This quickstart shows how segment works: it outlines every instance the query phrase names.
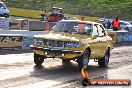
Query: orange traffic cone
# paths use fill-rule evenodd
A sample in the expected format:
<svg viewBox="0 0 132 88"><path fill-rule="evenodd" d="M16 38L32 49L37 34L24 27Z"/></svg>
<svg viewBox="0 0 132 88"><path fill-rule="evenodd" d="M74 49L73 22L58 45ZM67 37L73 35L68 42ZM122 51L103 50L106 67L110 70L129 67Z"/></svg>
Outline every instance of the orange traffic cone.
<svg viewBox="0 0 132 88"><path fill-rule="evenodd" d="M87 69L83 67L81 71L83 77L82 84L84 86L91 85L90 79L88 78L89 76L88 71L86 70Z"/></svg>
<svg viewBox="0 0 132 88"><path fill-rule="evenodd" d="M83 78L88 78L89 74L88 75L88 71L86 71L83 67L81 71Z"/></svg>

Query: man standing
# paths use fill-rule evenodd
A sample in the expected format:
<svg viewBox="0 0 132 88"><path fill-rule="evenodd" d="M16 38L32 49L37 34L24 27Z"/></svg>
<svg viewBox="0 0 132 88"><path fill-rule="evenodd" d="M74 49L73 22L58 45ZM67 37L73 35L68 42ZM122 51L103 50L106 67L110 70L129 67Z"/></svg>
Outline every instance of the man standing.
<svg viewBox="0 0 132 88"><path fill-rule="evenodd" d="M120 23L117 16L115 20L114 19L112 23L113 29L113 31L118 31L120 26Z"/></svg>
<svg viewBox="0 0 132 88"><path fill-rule="evenodd" d="M108 19L107 24L107 29L110 29L111 27L111 23Z"/></svg>

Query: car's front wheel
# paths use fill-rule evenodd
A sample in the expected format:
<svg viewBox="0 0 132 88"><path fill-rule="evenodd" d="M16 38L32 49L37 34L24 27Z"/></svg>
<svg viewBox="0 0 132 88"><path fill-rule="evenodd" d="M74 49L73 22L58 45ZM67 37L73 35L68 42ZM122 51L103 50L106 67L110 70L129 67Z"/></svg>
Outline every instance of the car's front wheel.
<svg viewBox="0 0 132 88"><path fill-rule="evenodd" d="M107 49L107 50L104 57L99 59L98 60L98 65L101 67L106 67L108 65L110 56L110 49Z"/></svg>
<svg viewBox="0 0 132 88"><path fill-rule="evenodd" d="M87 68L88 66L89 61L90 53L89 49L86 49L81 57L82 58L80 58L77 60L78 66L81 70L83 67Z"/></svg>
<svg viewBox="0 0 132 88"><path fill-rule="evenodd" d="M34 63L38 66L40 66L44 61L44 57L41 55L37 55L39 54L34 53Z"/></svg>

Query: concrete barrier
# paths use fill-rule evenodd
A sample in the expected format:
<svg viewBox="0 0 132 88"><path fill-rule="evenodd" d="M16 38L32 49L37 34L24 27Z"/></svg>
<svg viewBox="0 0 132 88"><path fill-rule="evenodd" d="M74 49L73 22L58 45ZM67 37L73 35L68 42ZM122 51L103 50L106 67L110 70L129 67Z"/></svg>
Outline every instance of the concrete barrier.
<svg viewBox="0 0 132 88"><path fill-rule="evenodd" d="M30 45L34 43L35 40L36 42L36 38L32 37L35 35L43 35L47 33L48 32L40 31L29 31L25 30L27 31L21 30L7 30L9 31L5 30L0 30L0 48L7 48L5 49L13 48L28 49L30 49ZM108 33L113 39L115 45L117 45L127 43L132 43L132 33L128 32L123 32L119 31L115 32L116 31L110 31L112 32L108 32Z"/></svg>
<svg viewBox="0 0 132 88"><path fill-rule="evenodd" d="M7 18L0 17L0 28L5 29L9 29L9 19Z"/></svg>
<svg viewBox="0 0 132 88"><path fill-rule="evenodd" d="M45 22L37 21L30 21L29 24L29 31L44 31L45 29L45 24L46 26Z"/></svg>
<svg viewBox="0 0 132 88"><path fill-rule="evenodd" d="M29 31L45 31L46 27L46 22L38 21L29 21ZM56 25L56 22L47 22L49 23L49 27L51 30L53 26Z"/></svg>
<svg viewBox="0 0 132 88"><path fill-rule="evenodd" d="M16 20L12 20L10 23L10 28L9 26L10 29L23 30L29 30L29 20L25 19L14 19Z"/></svg>
<svg viewBox="0 0 132 88"><path fill-rule="evenodd" d="M116 38L116 32L112 31L107 33L109 34L108 35L113 39L113 43L116 44L117 39Z"/></svg>
<svg viewBox="0 0 132 88"><path fill-rule="evenodd" d="M18 20L14 20L10 22L10 26L9 27L10 29L14 29L19 30L20 28L20 22Z"/></svg>
<svg viewBox="0 0 132 88"><path fill-rule="evenodd" d="M11 35L10 34L6 35L0 34L0 49L13 49L17 48L21 49L22 47L23 36L21 35L13 35L15 34Z"/></svg>
<svg viewBox="0 0 132 88"><path fill-rule="evenodd" d="M128 43L132 43L132 32L117 32L116 35L116 39L117 43L116 44Z"/></svg>
<svg viewBox="0 0 132 88"><path fill-rule="evenodd" d="M5 35L20 35L27 36L40 35L46 34L46 32L42 31L35 31L21 30L0 30L0 35L4 34Z"/></svg>
<svg viewBox="0 0 132 88"><path fill-rule="evenodd" d="M31 45L37 40L39 39L32 37L34 36L23 36L22 47L22 49L30 49L30 45Z"/></svg>
<svg viewBox="0 0 132 88"><path fill-rule="evenodd" d="M111 37L112 37L113 41L113 42L115 45L127 43L132 43L132 33L126 32L108 32ZM33 38L33 36L24 36L23 39L23 44L22 49L30 49L30 45L34 43L36 40L37 39Z"/></svg>
<svg viewBox="0 0 132 88"><path fill-rule="evenodd" d="M23 42L22 49L30 49L30 45L34 43L35 39L35 38L32 37L34 36L23 36L23 40L22 44Z"/></svg>
<svg viewBox="0 0 132 88"><path fill-rule="evenodd" d="M46 26L46 22L40 21L30 21L26 19L15 19L17 20L12 20L10 25L10 29L23 30L36 31L45 31ZM48 22L50 30L51 29L52 29L53 26L56 25L57 22Z"/></svg>

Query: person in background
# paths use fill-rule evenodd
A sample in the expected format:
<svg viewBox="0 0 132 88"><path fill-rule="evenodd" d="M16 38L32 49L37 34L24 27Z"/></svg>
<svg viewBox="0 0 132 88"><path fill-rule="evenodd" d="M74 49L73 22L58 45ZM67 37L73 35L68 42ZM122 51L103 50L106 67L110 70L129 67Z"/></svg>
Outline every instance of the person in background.
<svg viewBox="0 0 132 88"><path fill-rule="evenodd" d="M105 19L102 21L102 25L106 28L107 27L106 23L107 23Z"/></svg>
<svg viewBox="0 0 132 88"><path fill-rule="evenodd" d="M111 25L111 23L108 19L107 24L107 29L110 29Z"/></svg>
<svg viewBox="0 0 132 88"><path fill-rule="evenodd" d="M84 21L85 17L86 16L81 16L81 20Z"/></svg>
<svg viewBox="0 0 132 88"><path fill-rule="evenodd" d="M118 19L118 17L116 17L115 21L114 19L112 23L113 29L113 31L118 31L120 27L120 23Z"/></svg>
<svg viewBox="0 0 132 88"><path fill-rule="evenodd" d="M39 17L39 20L42 21L46 21L47 20L47 16L45 14L41 14Z"/></svg>

